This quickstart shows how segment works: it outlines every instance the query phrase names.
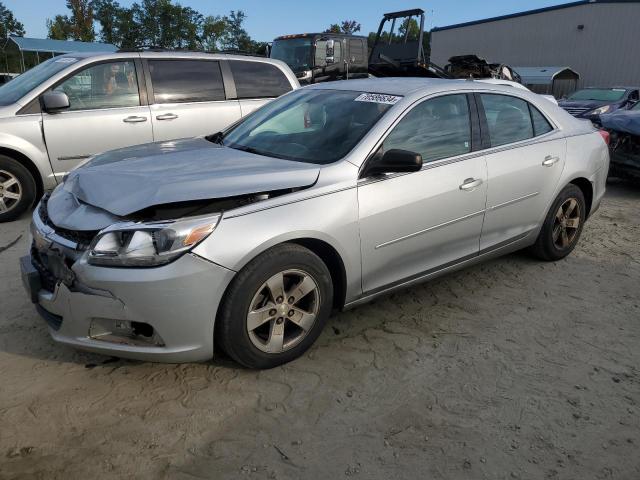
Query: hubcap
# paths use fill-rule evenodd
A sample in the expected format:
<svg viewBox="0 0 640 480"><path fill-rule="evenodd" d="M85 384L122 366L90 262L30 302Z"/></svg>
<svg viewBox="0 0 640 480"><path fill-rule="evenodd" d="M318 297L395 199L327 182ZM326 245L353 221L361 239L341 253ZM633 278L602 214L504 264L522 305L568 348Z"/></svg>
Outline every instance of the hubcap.
<svg viewBox="0 0 640 480"><path fill-rule="evenodd" d="M299 270L287 270L275 274L264 283L253 296L246 319L246 324L249 337L254 346L266 353L281 353L292 348L301 342L314 325L320 306L320 293L317 283L309 273Z"/></svg>
<svg viewBox="0 0 640 480"><path fill-rule="evenodd" d="M4 170L0 170L0 213L4 213L13 209L19 202L22 196L22 190L21 185L17 178L11 173Z"/></svg>
<svg viewBox="0 0 640 480"><path fill-rule="evenodd" d="M579 230L581 218L580 207L578 201L574 198L569 198L561 205L556 213L553 229L553 241L556 247L560 249L565 249L572 245L576 238Z"/></svg>

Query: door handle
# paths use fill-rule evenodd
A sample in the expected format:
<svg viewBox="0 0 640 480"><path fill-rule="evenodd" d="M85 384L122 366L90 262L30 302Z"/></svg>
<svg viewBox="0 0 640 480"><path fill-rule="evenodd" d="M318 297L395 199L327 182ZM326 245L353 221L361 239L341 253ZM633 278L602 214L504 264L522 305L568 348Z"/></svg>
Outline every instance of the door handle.
<svg viewBox="0 0 640 480"><path fill-rule="evenodd" d="M145 122L147 121L147 117L137 116L130 116L123 119L123 122L128 123L138 123Z"/></svg>
<svg viewBox="0 0 640 480"><path fill-rule="evenodd" d="M156 119L159 120L172 120L178 118L178 115L171 113L167 113L165 114L164 114L156 116Z"/></svg>
<svg viewBox="0 0 640 480"><path fill-rule="evenodd" d="M466 191L470 191L477 187L483 183L483 180L481 179L468 178L464 180L464 181L459 187L460 190Z"/></svg>
<svg viewBox="0 0 640 480"><path fill-rule="evenodd" d="M547 155L542 163L542 165L546 167L550 167L554 165L555 163L559 161L559 157L557 156L555 156Z"/></svg>

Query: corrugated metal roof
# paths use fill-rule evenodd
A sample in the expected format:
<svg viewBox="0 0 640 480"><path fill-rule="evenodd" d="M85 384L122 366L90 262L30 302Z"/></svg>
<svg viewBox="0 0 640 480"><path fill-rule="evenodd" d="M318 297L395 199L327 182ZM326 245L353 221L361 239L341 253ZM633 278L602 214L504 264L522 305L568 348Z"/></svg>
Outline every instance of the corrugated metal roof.
<svg viewBox="0 0 640 480"><path fill-rule="evenodd" d="M112 52L118 49L115 45L104 43L94 42L69 41L10 36L9 40L13 41L22 51L52 52L57 53L86 52Z"/></svg>
<svg viewBox="0 0 640 480"><path fill-rule="evenodd" d="M554 78L559 74L568 71L572 73L576 76L576 80L580 75L569 67L548 66L550 67L511 67L520 75L523 84L536 85L548 85L552 83Z"/></svg>
<svg viewBox="0 0 640 480"><path fill-rule="evenodd" d="M445 26L441 27L436 27L431 30L433 32L452 29L474 25L491 22L507 19L530 15L556 10L597 3L639 3L640 0L582 0L563 4L531 10L484 19Z"/></svg>

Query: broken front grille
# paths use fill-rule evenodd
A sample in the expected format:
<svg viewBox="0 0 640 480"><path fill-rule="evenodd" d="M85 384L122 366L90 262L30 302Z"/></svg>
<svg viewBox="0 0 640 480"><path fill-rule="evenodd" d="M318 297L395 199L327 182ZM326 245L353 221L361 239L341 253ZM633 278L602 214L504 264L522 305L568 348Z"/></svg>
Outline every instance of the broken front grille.
<svg viewBox="0 0 640 480"><path fill-rule="evenodd" d="M99 231L74 231L61 228L55 225L51 220L48 214L47 203L47 199L44 197L40 204L38 213L41 219L45 224L54 229L57 235L78 245L76 250L85 250L89 245L98 232Z"/></svg>

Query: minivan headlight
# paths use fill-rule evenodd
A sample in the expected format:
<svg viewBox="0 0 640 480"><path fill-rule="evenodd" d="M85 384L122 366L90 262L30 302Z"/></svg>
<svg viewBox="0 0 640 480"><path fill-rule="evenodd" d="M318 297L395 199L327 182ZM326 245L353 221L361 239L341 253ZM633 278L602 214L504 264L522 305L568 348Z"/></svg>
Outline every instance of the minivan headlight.
<svg viewBox="0 0 640 480"><path fill-rule="evenodd" d="M220 219L220 214L215 216L197 217L174 221L137 223L133 222L126 222L115 224L99 232L93 241L88 251L88 262L93 265L120 267L150 267L164 265L172 261L193 248L213 232Z"/></svg>

